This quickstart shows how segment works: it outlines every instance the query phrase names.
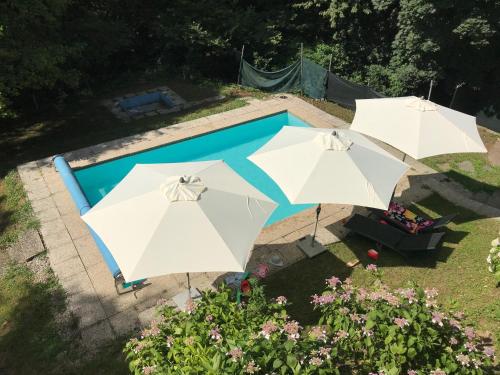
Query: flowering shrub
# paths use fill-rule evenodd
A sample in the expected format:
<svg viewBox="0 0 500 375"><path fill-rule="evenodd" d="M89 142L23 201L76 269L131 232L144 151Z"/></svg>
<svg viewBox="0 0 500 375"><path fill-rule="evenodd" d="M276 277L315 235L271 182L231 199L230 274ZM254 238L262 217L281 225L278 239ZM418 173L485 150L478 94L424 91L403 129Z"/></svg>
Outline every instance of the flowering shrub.
<svg viewBox="0 0 500 375"><path fill-rule="evenodd" d="M488 270L494 274L496 281L498 287L500 284L500 239L496 237L496 239L492 241L491 245L492 247L489 252L489 254L486 260L487 260L488 266Z"/></svg>
<svg viewBox="0 0 500 375"><path fill-rule="evenodd" d="M380 272L372 265L366 269L373 274L376 280L370 289L354 287L349 278L343 281L335 277L326 280L326 289L322 294L311 297L314 308L320 310L322 317L317 324L306 329L286 314L287 299L281 296L267 303L262 288L252 281L252 293L247 304L239 305L232 300L230 291L224 288L217 292L205 292L201 300L189 306L185 313L163 304L160 308L160 318L152 323L150 327L142 331L140 337L130 340L125 349L131 370L137 374L194 374L198 373L219 374L337 374L345 373L376 374L436 374L483 374L492 364L493 348L483 346L473 329L462 324L463 314L443 312L436 303L437 290L425 290L412 285L403 289L391 290L379 281Z"/></svg>
<svg viewBox="0 0 500 375"><path fill-rule="evenodd" d="M413 285L403 289L391 290L380 282L378 276L371 290L354 287L349 278L342 282L333 277L327 280L327 290L320 296L313 296L313 305L322 312L321 324L327 327L327 339L332 341L334 349L332 355L337 363L351 363L351 369L356 369L362 373L405 374L482 374L483 370L492 364L493 348L483 348L472 328L463 326L461 313L447 313L441 310L436 302L437 293L435 289L424 290ZM375 266L368 266L367 270L376 274L380 273Z"/></svg>

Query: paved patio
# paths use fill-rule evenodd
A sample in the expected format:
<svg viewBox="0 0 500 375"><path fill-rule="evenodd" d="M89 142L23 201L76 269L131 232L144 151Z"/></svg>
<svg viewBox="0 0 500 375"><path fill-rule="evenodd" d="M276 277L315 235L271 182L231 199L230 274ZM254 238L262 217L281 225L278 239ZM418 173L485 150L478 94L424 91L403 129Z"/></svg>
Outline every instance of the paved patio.
<svg viewBox="0 0 500 375"><path fill-rule="evenodd" d="M113 279L61 179L55 170L50 157L18 166L18 170L33 208L41 223L40 231L52 268L68 295L69 307L78 319L83 342L89 347L95 347L107 340L126 335L146 324L153 318L155 302L161 298L169 299L186 287L185 275L172 275L150 279L150 285L133 293L117 296ZM282 111L288 111L314 126L325 128L345 128L349 126L346 122L328 114L292 95L285 98L275 97L265 100L250 99L247 106L234 110L163 128L74 151L64 155L73 168L85 166L227 127ZM285 261L283 268L305 257L294 243L301 237L312 232L315 216L314 209L309 209L264 229L257 242L247 269L252 270L261 262L266 262L273 253L279 253ZM468 202L458 193L441 181L442 176L419 162L406 158L412 168L399 184L395 196L407 202L421 199L436 190L449 199L490 217L500 216L499 211L472 201ZM325 244L336 242L344 236L342 221L353 212L353 207L344 205L325 205L321 213L318 240ZM200 289L212 288L214 283L223 273L201 273L192 275L191 285ZM401 154L389 146L380 144L394 154ZM277 271L277 267L271 266L271 271Z"/></svg>

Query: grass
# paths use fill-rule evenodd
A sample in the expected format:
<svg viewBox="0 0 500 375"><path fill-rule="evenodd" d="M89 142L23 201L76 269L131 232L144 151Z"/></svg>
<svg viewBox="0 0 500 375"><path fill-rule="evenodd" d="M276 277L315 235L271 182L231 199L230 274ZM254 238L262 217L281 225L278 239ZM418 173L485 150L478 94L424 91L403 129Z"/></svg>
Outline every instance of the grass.
<svg viewBox="0 0 500 375"><path fill-rule="evenodd" d="M500 189L500 166L492 165L488 159L487 154L475 154L452 154L444 155L423 159L423 163L447 175L452 179L460 183L472 192L478 192L483 191L488 193L492 193ZM483 141L487 146L493 144L500 139L500 134L480 128L479 127L480 134ZM469 161L473 167L473 171L466 171L460 168L459 164L465 161Z"/></svg>
<svg viewBox="0 0 500 375"><path fill-rule="evenodd" d="M102 349L98 357L82 360L82 348L75 344L74 338L70 336L66 337L61 334L61 324L57 320L57 316L65 310L65 295L53 274L49 274L46 280L38 281L33 278L33 273L25 266L18 265L9 267L6 273L0 280L0 373L12 374L123 374L128 372L121 350L124 344L120 341ZM72 329L70 320L68 329Z"/></svg>
<svg viewBox="0 0 500 375"><path fill-rule="evenodd" d="M347 122L348 123L352 123L354 116L354 111L347 108L341 106L335 103L323 100L317 100L313 99L303 96L300 97L307 102L312 104L316 107L322 110Z"/></svg>
<svg viewBox="0 0 500 375"><path fill-rule="evenodd" d="M22 185L19 177L16 171L12 170L6 175L4 179L0 179L0 250L4 249L15 242L20 234L31 228L36 228L40 225L32 213L31 206Z"/></svg>
<svg viewBox="0 0 500 375"><path fill-rule="evenodd" d="M423 287L437 287L440 291L440 302L449 307L453 306L466 312L469 322L484 331L492 332L496 340L497 348L500 343L500 289L496 288L493 276L487 269L486 258L491 240L498 236L499 221L482 218L467 210L457 207L438 195L434 194L415 205L413 209L435 217L455 212L459 214L456 222L449 224L442 249L434 253L421 255L409 261L389 250L383 250L377 264L384 274L383 281L392 287L400 287L413 280ZM329 252L312 259L303 260L288 268L272 275L265 281L268 297L283 295L288 297L292 304L289 311L292 316L304 324L312 324L319 318L310 305L310 296L323 290L325 279L333 275L353 278L355 285L365 285L370 282L363 268L371 262L366 253L375 244L358 236L349 236L342 242L332 245ZM361 265L350 269L345 263L356 258L361 261Z"/></svg>

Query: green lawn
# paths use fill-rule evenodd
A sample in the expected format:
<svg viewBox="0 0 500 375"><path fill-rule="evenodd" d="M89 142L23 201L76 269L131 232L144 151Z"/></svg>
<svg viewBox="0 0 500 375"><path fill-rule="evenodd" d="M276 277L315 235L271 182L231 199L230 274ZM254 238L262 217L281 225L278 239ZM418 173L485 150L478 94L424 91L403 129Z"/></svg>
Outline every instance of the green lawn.
<svg viewBox="0 0 500 375"><path fill-rule="evenodd" d="M490 163L486 154L454 154L444 155L423 159L422 162L435 169L447 175L452 179L460 183L472 192L476 192L483 191L489 193L493 193L500 188L500 166L495 166ZM493 144L500 138L500 134L491 132L480 128L480 134L483 141L487 146ZM459 163L469 160L473 167L473 171L468 171L459 167Z"/></svg>
<svg viewBox="0 0 500 375"><path fill-rule="evenodd" d="M469 211L455 206L438 195L432 195L414 206L415 211L437 216L455 212L459 213L456 222L449 224L442 249L432 254L422 254L409 261L389 250L383 250L377 263L384 274L383 278L384 282L394 287L402 286L412 280L424 287L437 287L440 291L440 302L448 306L453 306L466 312L470 323L485 331L489 331L495 333L497 346L500 342L500 288L495 288L495 282L492 274L488 272L486 260L491 240L498 236L499 222L492 219L481 218ZM368 249L373 248L373 243L358 236L349 236L342 242L331 246L330 251L315 258L301 261L292 266L269 277L265 282L267 294L271 297L286 295L292 303L289 311L292 316L304 324L312 324L318 317L310 305L310 296L323 290L325 279L333 275L353 278L355 284L362 285L367 283L369 279L362 268L371 262L366 254ZM362 263L352 269L345 264L356 257Z"/></svg>

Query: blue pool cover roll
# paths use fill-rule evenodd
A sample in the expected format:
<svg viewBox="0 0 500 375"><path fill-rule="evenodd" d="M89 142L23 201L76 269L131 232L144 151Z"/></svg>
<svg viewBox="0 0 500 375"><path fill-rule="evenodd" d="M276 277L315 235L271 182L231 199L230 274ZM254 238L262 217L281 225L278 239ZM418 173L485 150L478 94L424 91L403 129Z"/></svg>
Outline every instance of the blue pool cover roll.
<svg viewBox="0 0 500 375"><path fill-rule="evenodd" d="M71 168L62 155L56 155L53 159L54 164L64 182L67 189L70 193L81 216L91 209L91 207L80 186ZM89 227L90 232L97 246L98 247L105 262L110 271L115 278L121 274L121 272L115 260L109 250L97 234Z"/></svg>

